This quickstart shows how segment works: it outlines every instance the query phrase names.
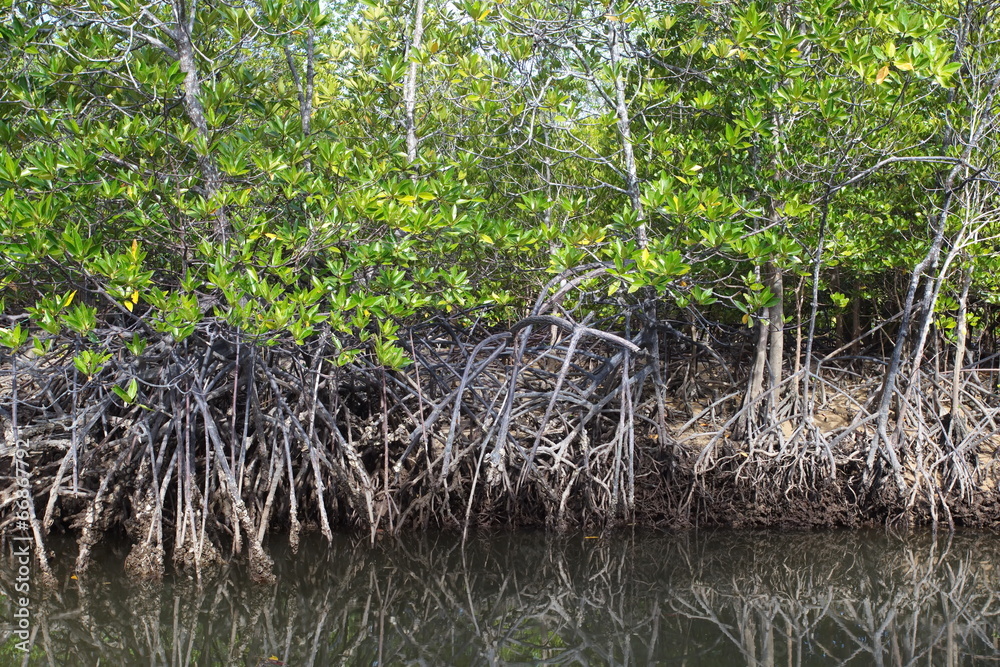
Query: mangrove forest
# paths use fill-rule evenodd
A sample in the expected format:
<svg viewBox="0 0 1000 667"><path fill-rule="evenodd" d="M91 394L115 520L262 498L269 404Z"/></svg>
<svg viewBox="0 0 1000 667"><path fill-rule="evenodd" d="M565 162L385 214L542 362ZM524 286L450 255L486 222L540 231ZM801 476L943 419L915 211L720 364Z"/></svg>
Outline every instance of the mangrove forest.
<svg viewBox="0 0 1000 667"><path fill-rule="evenodd" d="M75 542L73 574L82 581L105 540L126 541L125 570L154 581L170 570L201 576L220 562L244 563L252 580L273 580L275 544L296 553L300 541L442 529L463 535L514 526L563 531L623 527L1000 526L1000 340L1000 0L230 0L0 0L0 532L30 544L37 580L52 580L56 543Z"/></svg>

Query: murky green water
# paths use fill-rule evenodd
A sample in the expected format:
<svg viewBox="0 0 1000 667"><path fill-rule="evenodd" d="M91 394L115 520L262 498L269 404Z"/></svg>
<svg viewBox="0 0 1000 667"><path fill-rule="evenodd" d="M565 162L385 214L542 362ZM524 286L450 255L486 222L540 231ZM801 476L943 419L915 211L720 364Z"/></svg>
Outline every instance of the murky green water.
<svg viewBox="0 0 1000 667"><path fill-rule="evenodd" d="M331 546L319 541L304 545L298 559L272 546L279 579L274 586L254 587L237 569L198 586L174 580L154 590L129 585L120 575L123 555L107 551L93 572L77 581L64 571L62 590L47 600L31 599L31 665L251 665L273 655L288 665L485 665L489 664L622 665L907 665L1000 664L1000 536L979 534L895 536L873 531L793 533L723 531L674 534L617 534L591 539L520 532L477 537L463 546L453 535L435 535L383 541L375 546L343 536ZM12 623L14 573L4 564L0 664L21 664Z"/></svg>

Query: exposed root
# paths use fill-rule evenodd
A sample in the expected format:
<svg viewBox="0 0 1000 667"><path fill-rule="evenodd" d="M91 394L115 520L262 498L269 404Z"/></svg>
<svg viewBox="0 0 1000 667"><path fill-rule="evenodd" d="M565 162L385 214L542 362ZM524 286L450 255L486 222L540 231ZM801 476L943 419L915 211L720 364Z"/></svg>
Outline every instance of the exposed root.
<svg viewBox="0 0 1000 667"><path fill-rule="evenodd" d="M923 367L909 369L909 382L896 392L887 436L876 437L880 360L861 358L842 363L838 355L853 344L827 353L750 399L742 399L745 345L725 344L725 329L687 337L643 304L598 321L575 313L598 311L583 292L567 305L572 290L605 276L605 266L580 267L551 284L528 317L502 332L436 319L411 328L401 338L413 363L405 371L386 371L364 356L338 367L333 332L326 332L305 346L257 344L214 322L180 343L158 340L138 359L109 365L101 375L77 385L69 356L41 361L21 358L6 367L17 373L15 409L4 413L7 466L14 436L27 442L33 477L31 523L42 572L48 572L43 540L50 531L75 531L80 543L76 572L85 574L93 547L107 531L124 531L133 542L126 569L144 579L161 578L167 561L198 576L230 556L246 558L255 581L271 581L273 564L264 547L267 531L286 533L294 551L303 530L317 530L330 539L335 528L356 528L371 534L429 525L463 528L501 523L542 525L562 529L577 525L729 523L743 525L854 525L867 522L997 524L997 398L973 373L945 373ZM111 390L137 378L141 391L126 405ZM17 489L9 468L0 503L11 509Z"/></svg>

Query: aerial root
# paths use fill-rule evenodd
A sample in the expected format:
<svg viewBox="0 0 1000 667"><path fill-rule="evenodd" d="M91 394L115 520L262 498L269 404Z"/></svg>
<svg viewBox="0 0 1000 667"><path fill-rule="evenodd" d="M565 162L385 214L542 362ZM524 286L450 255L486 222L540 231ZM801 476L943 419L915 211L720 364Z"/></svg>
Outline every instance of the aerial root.
<svg viewBox="0 0 1000 667"><path fill-rule="evenodd" d="M18 419L34 473L29 519L41 571L50 576L44 540L50 532L73 531L80 542L76 572L86 573L95 546L108 531L124 530L134 544L126 565L136 576L159 579L167 561L198 576L228 557L246 558L254 580L270 581L273 565L265 547L268 531L284 533L296 549L303 531L315 529L331 540L334 529L352 527L371 534L429 525L463 528L502 523L546 525L555 528L633 523L672 525L713 522L849 524L873 520L994 522L981 506L997 478L997 398L969 372L956 390L945 375L918 367L899 390L890 427L883 437L876 433L878 375L857 368L867 360L840 363L835 350L747 402L740 399L745 379L732 374L740 359L727 355L664 324L645 306L635 319L577 317L577 311L594 312L585 302L566 307L567 285L600 278L601 267L584 268L553 284L528 317L504 331L453 327L451 320L433 320L410 329L399 339L412 363L403 370L386 370L362 354L346 365L336 365L335 333L329 331L303 346L253 344L216 322L180 343L155 342L139 360L110 361L101 376L75 385L68 356L60 362L19 359ZM141 391L134 401L124 402L111 391L136 379ZM13 482L0 495L3 507L13 506ZM949 408L956 394L962 403L958 412ZM808 374L809 394L797 392ZM692 381L705 389L690 393Z"/></svg>

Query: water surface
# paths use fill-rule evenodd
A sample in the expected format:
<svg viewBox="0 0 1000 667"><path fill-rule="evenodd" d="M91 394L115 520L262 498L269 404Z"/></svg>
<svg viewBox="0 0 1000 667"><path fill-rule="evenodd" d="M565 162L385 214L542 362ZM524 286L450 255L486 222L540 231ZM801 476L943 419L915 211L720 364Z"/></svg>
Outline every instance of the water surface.
<svg viewBox="0 0 1000 667"><path fill-rule="evenodd" d="M600 536L554 537L532 531L474 537L464 545L453 535L439 534L380 540L373 548L364 539L340 536L331 546L320 540L304 543L297 557L272 544L278 578L273 586L253 586L237 567L197 584L169 577L160 588L132 585L121 576L123 554L108 548L88 575L74 580L70 571L60 572L61 589L46 600L32 598L32 651L28 665L254 665L271 655L293 667L311 665L649 665L1000 665L1000 537L992 534L894 535L879 531L836 531L816 533L705 531L678 533L617 533ZM7 562L1 572L0 664L23 664L11 634L13 575Z"/></svg>

